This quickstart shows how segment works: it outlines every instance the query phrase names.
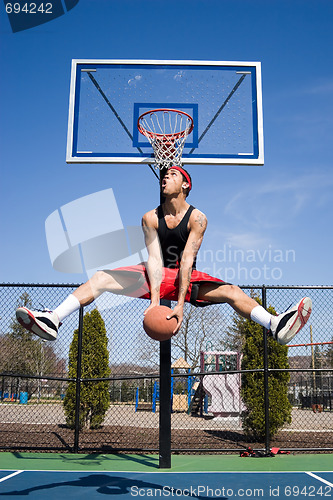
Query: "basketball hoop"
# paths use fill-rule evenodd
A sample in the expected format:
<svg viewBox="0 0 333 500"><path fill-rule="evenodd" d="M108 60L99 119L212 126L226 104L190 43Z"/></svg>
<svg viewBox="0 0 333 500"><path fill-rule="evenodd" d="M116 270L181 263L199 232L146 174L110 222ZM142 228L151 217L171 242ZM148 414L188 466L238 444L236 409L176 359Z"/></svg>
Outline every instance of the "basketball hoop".
<svg viewBox="0 0 333 500"><path fill-rule="evenodd" d="M179 110L169 109L155 109L143 113L138 119L137 124L139 132L145 136L153 147L155 159L156 168L162 169L174 165L181 166L182 153L186 139L193 129L193 118L186 113Z"/></svg>

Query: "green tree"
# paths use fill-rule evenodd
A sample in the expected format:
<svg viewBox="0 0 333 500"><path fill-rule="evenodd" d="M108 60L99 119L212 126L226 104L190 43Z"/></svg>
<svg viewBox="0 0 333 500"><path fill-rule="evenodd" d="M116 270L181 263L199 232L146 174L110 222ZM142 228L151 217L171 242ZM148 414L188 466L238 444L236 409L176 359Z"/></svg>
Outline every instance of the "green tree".
<svg viewBox="0 0 333 500"><path fill-rule="evenodd" d="M328 349L327 347L326 355L328 359L328 363L332 368L333 364L333 346L331 345ZM333 336L331 339L331 342L333 342Z"/></svg>
<svg viewBox="0 0 333 500"><path fill-rule="evenodd" d="M331 345L330 345L324 349L324 366L322 367L328 368L332 368L333 366L333 344ZM333 343L333 336L330 341Z"/></svg>
<svg viewBox="0 0 333 500"><path fill-rule="evenodd" d="M121 384L121 402L126 402L133 401L134 397L134 389L132 385L128 382L127 381L123 381Z"/></svg>
<svg viewBox="0 0 333 500"><path fill-rule="evenodd" d="M94 309L91 313L85 313L83 321L82 350L82 355L81 378L105 378L110 376L109 357L107 346L108 341L104 322L98 310ZM93 429L100 428L110 403L108 387L108 381L89 382L81 382L80 401L80 415L79 422L80 428L84 427ZM68 386L64 400L64 406L67 425L74 429L75 421L76 383L71 381ZM78 338L78 330L75 330L69 353L69 378L76 378L77 374Z"/></svg>
<svg viewBox="0 0 333 500"><path fill-rule="evenodd" d="M246 434L259 441L263 441L265 437L264 381L264 376L263 372L254 372L252 373L243 373L241 393L245 409L242 415L243 428ZM290 377L289 372L271 372L269 375L268 385L269 389L269 415L270 437L273 437L284 424L291 422L291 405L288 399L288 384ZM241 333L243 338L243 347L242 370L261 369L264 367L263 329L260 325L235 315L234 320L234 327L237 327ZM268 367L272 369L274 368L289 369L288 356L288 350L287 346L280 346L270 335L268 338ZM272 314L276 314L274 308L270 307L267 310ZM257 302L260 303L260 299L256 298Z"/></svg>
<svg viewBox="0 0 333 500"><path fill-rule="evenodd" d="M316 345L315 344L314 349L312 345L310 349L313 349L313 359L312 366L314 369L318 369L322 368L323 360L324 357L323 352L320 346ZM313 394L316 395L322 390L322 373L320 372L313 372L312 375L312 386Z"/></svg>
<svg viewBox="0 0 333 500"><path fill-rule="evenodd" d="M3 339L4 347L6 350L6 357L3 361L2 370L16 374L20 374L29 375L36 374L31 363L37 351L41 350L39 339L20 325L16 318L13 318L10 324L10 331ZM17 301L16 308L21 306L31 308L32 306L31 300L28 293L24 292Z"/></svg>

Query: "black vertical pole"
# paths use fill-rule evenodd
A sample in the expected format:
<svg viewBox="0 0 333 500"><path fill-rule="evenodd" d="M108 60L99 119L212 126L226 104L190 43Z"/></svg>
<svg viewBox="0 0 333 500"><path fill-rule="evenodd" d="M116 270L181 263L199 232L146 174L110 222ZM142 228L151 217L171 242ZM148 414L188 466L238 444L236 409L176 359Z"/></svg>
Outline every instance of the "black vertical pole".
<svg viewBox="0 0 333 500"><path fill-rule="evenodd" d="M159 468L171 468L171 339L160 342L160 400L159 423ZM166 305L169 307L168 301L161 300L161 305Z"/></svg>
<svg viewBox="0 0 333 500"><path fill-rule="evenodd" d="M79 312L79 319L78 342L77 363L76 384L76 388L75 411L75 420L74 443L74 453L78 453L79 447L79 438L80 426L79 422L80 416L80 397L81 379L82 357L82 343L83 321L83 308L81 305Z"/></svg>
<svg viewBox="0 0 333 500"><path fill-rule="evenodd" d="M268 344L267 329L263 327L263 335L264 357L264 398L265 420L265 450L267 454L270 452L270 436L269 413L269 387L268 383L269 379L268 364ZM265 309L267 308L266 288L263 284L262 291L262 304Z"/></svg>
<svg viewBox="0 0 333 500"><path fill-rule="evenodd" d="M171 339L160 342L160 397L159 420L159 468L171 468ZM163 299L159 302L167 307L171 307L171 301ZM164 176L165 169L160 171L160 184ZM160 193L160 203L162 204L164 200Z"/></svg>

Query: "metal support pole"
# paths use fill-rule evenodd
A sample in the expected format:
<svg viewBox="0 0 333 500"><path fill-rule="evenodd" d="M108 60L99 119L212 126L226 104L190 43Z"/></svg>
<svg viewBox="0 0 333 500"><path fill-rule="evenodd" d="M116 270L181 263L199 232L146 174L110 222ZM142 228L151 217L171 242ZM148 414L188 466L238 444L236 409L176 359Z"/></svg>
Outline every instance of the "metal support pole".
<svg viewBox="0 0 333 500"><path fill-rule="evenodd" d="M77 363L76 384L76 388L75 411L75 420L74 443L74 453L78 453L79 449L79 443L80 421L80 398L81 380L82 358L82 343L83 321L83 308L81 305L79 312L79 318L78 341Z"/></svg>
<svg viewBox="0 0 333 500"><path fill-rule="evenodd" d="M160 343L160 391L159 426L159 468L171 468L171 339L161 342ZM171 307L171 301L162 299L159 304L169 307ZM160 184L165 173L165 168L160 173ZM164 201L162 196L160 193L160 205Z"/></svg>
<svg viewBox="0 0 333 500"><path fill-rule="evenodd" d="M265 448L267 455L270 451L270 435L269 412L269 386L268 382L269 377L268 364L268 344L267 329L263 327L263 334L264 356L264 398L265 420ZM266 288L263 284L262 291L262 304L265 309L267 308Z"/></svg>
<svg viewBox="0 0 333 500"><path fill-rule="evenodd" d="M159 420L159 468L171 468L171 340L169 339L160 343L160 397ZM167 305L165 301L161 301L161 305Z"/></svg>

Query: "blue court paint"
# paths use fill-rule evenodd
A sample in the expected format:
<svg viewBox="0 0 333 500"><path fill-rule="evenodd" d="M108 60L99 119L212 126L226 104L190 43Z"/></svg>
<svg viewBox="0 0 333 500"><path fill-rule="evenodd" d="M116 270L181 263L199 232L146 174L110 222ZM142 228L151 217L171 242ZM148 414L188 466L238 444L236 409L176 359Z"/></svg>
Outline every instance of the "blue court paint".
<svg viewBox="0 0 333 500"><path fill-rule="evenodd" d="M23 472L22 470L18 470L20 471L11 472L1 471L0 479L0 483L10 479L19 474ZM3 473L4 475L1 474Z"/></svg>
<svg viewBox="0 0 333 500"><path fill-rule="evenodd" d="M217 498L223 499L242 498L276 498L280 499L301 498L333 498L333 487L323 482L333 484L333 472L316 472L315 477L303 472L245 472L225 473L221 472L209 473L192 473L152 472L146 473L124 472L64 472L26 471L10 478L0 484L0 498L13 498L13 496L27 496L34 499L43 498L58 499L62 496L73 498L102 499L101 495L112 495L123 499L132 498L198 498L202 499ZM10 475L13 471L2 471L1 476L5 477Z"/></svg>

